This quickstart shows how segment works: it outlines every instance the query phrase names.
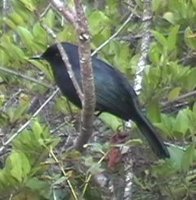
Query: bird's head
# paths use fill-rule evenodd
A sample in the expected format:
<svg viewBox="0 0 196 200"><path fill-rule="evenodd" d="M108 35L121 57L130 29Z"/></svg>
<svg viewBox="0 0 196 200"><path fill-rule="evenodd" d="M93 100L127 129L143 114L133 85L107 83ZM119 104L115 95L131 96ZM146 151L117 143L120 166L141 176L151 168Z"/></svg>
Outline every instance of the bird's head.
<svg viewBox="0 0 196 200"><path fill-rule="evenodd" d="M56 44L53 45L48 47L44 53L39 55L36 55L30 58L30 59L41 60L45 60L52 64L54 61L57 62L58 62L58 59L60 62L61 56L58 49Z"/></svg>
<svg viewBox="0 0 196 200"><path fill-rule="evenodd" d="M41 55L41 59L44 59L48 61L48 62L52 62L52 60L59 60L57 59L62 57L61 56L56 44L53 45L47 48L45 52Z"/></svg>

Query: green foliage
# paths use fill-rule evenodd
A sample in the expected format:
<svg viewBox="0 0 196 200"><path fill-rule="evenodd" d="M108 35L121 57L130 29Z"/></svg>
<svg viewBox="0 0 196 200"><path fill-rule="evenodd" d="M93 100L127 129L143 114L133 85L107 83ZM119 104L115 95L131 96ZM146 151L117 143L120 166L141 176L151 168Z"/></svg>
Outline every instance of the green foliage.
<svg viewBox="0 0 196 200"><path fill-rule="evenodd" d="M7 108L6 112L1 111L0 114L0 123L1 127L12 126L16 125L18 123L23 122L26 118L27 120L28 116L27 112L30 106L30 103L28 97L24 95L25 96L21 95L17 106L15 106ZM5 103L5 99L3 100L2 98L2 108L4 104ZM3 96L2 97L3 99Z"/></svg>
<svg viewBox="0 0 196 200"><path fill-rule="evenodd" d="M180 24L184 27L188 26L186 25L188 24L192 26L194 26L194 20L196 16L195 9L195 4L194 0L193 1L179 0L166 1L160 0L153 0L153 4L152 2L153 8L153 12L154 10L158 17L158 15L162 15L163 19L166 20L173 25Z"/></svg>
<svg viewBox="0 0 196 200"><path fill-rule="evenodd" d="M101 11L94 11L89 15L89 19L90 31L93 36L99 45L102 41L107 40L107 39L111 34L110 27L110 23L111 23L109 18Z"/></svg>
<svg viewBox="0 0 196 200"><path fill-rule="evenodd" d="M142 176L145 187L153 191L154 185L159 186L159 193L163 193L170 199L183 199L195 194L195 157L196 107L194 96L185 100L180 99L176 104L176 100L184 94L189 94L195 90L196 86L195 50L196 46L195 21L196 17L196 0L152 0L153 15L152 40L149 55L149 65L146 70L143 79L143 86L140 97L146 109L146 113L165 136L175 144L183 145L185 148L180 148L176 145L168 147L171 154L171 159L165 162L161 162L156 165L150 164L151 168L146 180ZM111 145L97 143L89 144L92 155L84 156L81 160L81 155L72 152L58 155L59 163L63 163L63 169L67 170L62 177L62 171L56 170L57 165L49 155L59 141L58 136L51 136L50 130L57 128L56 120L44 123L48 116L44 110L45 115L41 114L38 119L34 119L33 124L25 129L11 144L11 151L7 157L3 167L0 171L0 198L6 199L13 193L13 200L34 199L73 199L73 195L70 191L70 183L76 195L85 199L102 199L103 194L100 188L94 185L93 181L88 180L89 176L108 170L104 162L99 162L107 153ZM0 12L0 34L0 65L36 79L38 70L44 73L43 81L51 85L53 81L52 73L46 63L31 59L30 57L43 52L48 45L55 42L43 27L44 23L56 33L58 40L77 43L77 35L72 25L65 21L61 15L50 8L46 11L49 1L39 0L12 0L10 9L4 17ZM0 71L0 131L5 132L8 138L31 117L31 106L33 98L46 93L46 89L39 85ZM140 20L133 18L120 34L106 45L99 54L125 74L130 79L135 77L139 57L140 38L143 28ZM130 12L130 7L118 0L107 0L100 10L94 8L96 2L90 1L85 5L91 34L92 48L95 49L109 38L112 34L116 32ZM123 131L122 121L104 112L100 117L113 131ZM53 113L69 115L70 108L62 97L61 97L56 99ZM143 11L143 2L139 0L131 2L138 4L134 12L140 16ZM11 95L19 88L25 91L16 101ZM123 41L122 37L131 34L135 40ZM181 109L174 107L179 103L186 103ZM69 160L76 163L77 167L73 165L66 165ZM148 165L142 167L142 171L148 171ZM85 166L85 173L80 169L80 165ZM193 62L187 62L187 58L193 58ZM169 111L174 109L174 114ZM70 0L69 5L74 4ZM72 111L76 111L74 106ZM75 124L71 124L72 129ZM51 125L49 128L46 123Z"/></svg>
<svg viewBox="0 0 196 200"><path fill-rule="evenodd" d="M156 124L158 125L157 126L166 133L172 137L180 137L184 138L185 136L189 137L196 131L196 127L194 123L193 125L193 121L196 120L196 116L195 109L194 107L192 112L191 110L187 108L178 112L177 116L175 117L170 116L170 117L164 114L161 115L161 122Z"/></svg>
<svg viewBox="0 0 196 200"><path fill-rule="evenodd" d="M186 44L191 50L195 50L196 48L196 34L192 31L190 27L187 27L185 30L184 39Z"/></svg>
<svg viewBox="0 0 196 200"><path fill-rule="evenodd" d="M104 123L105 122L111 129L115 131L118 130L122 129L122 120L121 120L114 116L108 113L103 113L100 115L101 121L102 119Z"/></svg>
<svg viewBox="0 0 196 200"><path fill-rule="evenodd" d="M33 124L29 130L25 130L14 140L12 150L9 156L7 157L4 168L0 172L0 193L4 196L9 196L9 192L15 190L15 189L24 191L19 194L21 195L27 189L31 189L31 191L38 192L38 195L43 196L48 196L49 194L44 193L43 190L48 191L50 190L48 182L43 181L36 176L47 169L45 165L42 164L43 160L44 162L48 156L49 152L49 147L54 148L58 142L58 139L51 136L49 132L49 128L41 125L39 121L35 120Z"/></svg>

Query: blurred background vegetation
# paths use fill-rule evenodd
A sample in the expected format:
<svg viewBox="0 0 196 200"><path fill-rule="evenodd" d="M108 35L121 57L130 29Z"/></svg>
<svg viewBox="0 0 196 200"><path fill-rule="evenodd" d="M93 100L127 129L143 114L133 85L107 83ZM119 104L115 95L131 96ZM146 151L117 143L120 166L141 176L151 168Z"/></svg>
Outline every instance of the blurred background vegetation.
<svg viewBox="0 0 196 200"><path fill-rule="evenodd" d="M133 161L130 169L133 176L132 199L164 199L168 200L191 199L196 199L196 153L195 149L196 139L196 91L196 0L150 0L152 13L148 60L142 82L142 89L139 96L146 113L165 139L170 143L174 144L170 149L173 158L167 161L157 161L144 145L137 145L143 142L138 139L136 127L127 128L120 120L108 114L104 114L95 120L95 139L90 142L88 154L82 155L74 151L66 152L67 144L75 138L79 131L80 112L59 93L37 115L33 115L55 91L52 74L46 63L33 60L29 58L42 52L55 41L44 28L43 24L51 28L56 33L58 41L68 41L77 44L77 35L72 25L68 22L50 5L50 1L40 0L2 0L0 4L0 117L0 199L27 200L94 199L125 199L124 194L126 174L125 165L127 157ZM133 84L136 75L139 59L142 53L140 49L141 41L144 30L142 19L144 9L144 1L116 0L89 0L84 2L85 10L89 25L92 49L95 49L110 38L122 25L132 12L133 16L121 32L97 53L107 61L124 73ZM127 143L117 145L131 147L131 156L114 154L114 148L111 141L112 134L126 132L136 135L137 140L131 137ZM103 182L96 179L100 174L104 175L109 181L102 186ZM24 130L20 132L20 128L30 119L32 120ZM64 1L66 5L74 8L73 1ZM114 155L121 161L114 163Z"/></svg>

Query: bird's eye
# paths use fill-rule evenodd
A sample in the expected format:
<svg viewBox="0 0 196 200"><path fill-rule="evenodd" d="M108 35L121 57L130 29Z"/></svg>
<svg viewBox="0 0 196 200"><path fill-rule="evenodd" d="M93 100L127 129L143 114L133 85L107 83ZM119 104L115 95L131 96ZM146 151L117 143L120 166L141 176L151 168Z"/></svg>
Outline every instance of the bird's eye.
<svg viewBox="0 0 196 200"><path fill-rule="evenodd" d="M55 53L55 57L59 57L61 55L59 53Z"/></svg>

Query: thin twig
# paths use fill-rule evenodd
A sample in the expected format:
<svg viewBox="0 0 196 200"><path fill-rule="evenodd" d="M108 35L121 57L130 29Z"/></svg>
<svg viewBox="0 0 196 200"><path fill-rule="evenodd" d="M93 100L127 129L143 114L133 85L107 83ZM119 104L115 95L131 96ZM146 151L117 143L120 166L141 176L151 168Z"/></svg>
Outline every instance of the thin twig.
<svg viewBox="0 0 196 200"><path fill-rule="evenodd" d="M162 107L166 107L179 101L181 101L188 98L196 95L196 90L189 92L178 97L172 101L168 101L162 104Z"/></svg>
<svg viewBox="0 0 196 200"><path fill-rule="evenodd" d="M86 179L85 182L85 183L82 193L82 197L84 197L85 193L87 190L88 185L92 177L92 174L89 174ZM107 157L110 150L105 153L103 155L100 160L99 160L97 164L101 164L102 163L105 158L106 160L106 156Z"/></svg>
<svg viewBox="0 0 196 200"><path fill-rule="evenodd" d="M15 133L5 142L4 142L2 147L0 147L0 154L8 144L13 141L14 138L20 134L18 133L21 133L33 120L42 110L48 103L52 100L59 90L58 87L52 94L39 108L26 123L21 126L16 133Z"/></svg>
<svg viewBox="0 0 196 200"><path fill-rule="evenodd" d="M10 106L11 102L13 102L13 100L23 92L23 90L19 88L13 95L12 93L12 95L9 99L3 106L0 110L1 112L1 109L4 113L6 110L6 108Z"/></svg>
<svg viewBox="0 0 196 200"><path fill-rule="evenodd" d="M111 37L99 46L99 47L95 49L91 55L92 57L94 55L99 51L105 46L118 35L129 22L132 18L134 15L132 12L122 25L121 27L120 25L120 27Z"/></svg>
<svg viewBox="0 0 196 200"><path fill-rule="evenodd" d="M5 68L0 66L0 70L6 73L14 75L20 77L24 79L38 84L43 86L47 88L51 88L53 87L49 85L39 81L38 80L31 77L29 77L20 73L17 72L10 69Z"/></svg>
<svg viewBox="0 0 196 200"><path fill-rule="evenodd" d="M64 64L71 80L81 101L82 103L83 99L83 94L79 84L75 76L75 74L70 63L67 55L62 45L57 39L56 34L55 35L54 31L44 24L42 24L43 28L53 37L56 43L58 49L60 53Z"/></svg>
<svg viewBox="0 0 196 200"><path fill-rule="evenodd" d="M43 18L47 13L51 7L51 3L49 3L42 13L38 16L41 18Z"/></svg>
<svg viewBox="0 0 196 200"><path fill-rule="evenodd" d="M62 163L58 160L53 151L51 147L50 150L50 154L55 161L57 163L58 163L60 169L64 176L65 178L66 176L66 181L68 185L75 200L78 200L78 198L71 183L67 177L67 175L64 169L64 167Z"/></svg>

